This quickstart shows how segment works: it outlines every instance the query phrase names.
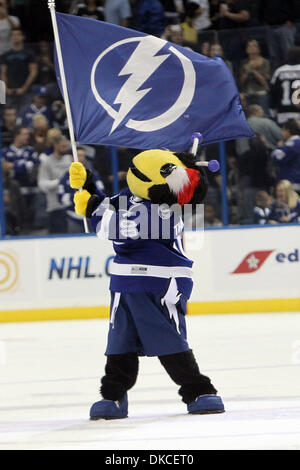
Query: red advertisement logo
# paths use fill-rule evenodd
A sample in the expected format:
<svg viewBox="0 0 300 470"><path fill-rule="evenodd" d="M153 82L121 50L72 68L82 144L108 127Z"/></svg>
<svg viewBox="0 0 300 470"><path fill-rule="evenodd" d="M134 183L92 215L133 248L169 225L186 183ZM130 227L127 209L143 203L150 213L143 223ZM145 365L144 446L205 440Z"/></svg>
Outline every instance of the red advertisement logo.
<svg viewBox="0 0 300 470"><path fill-rule="evenodd" d="M254 251L249 253L232 273L233 274L251 273L257 271L264 263L269 256L274 250L266 250L262 251Z"/></svg>

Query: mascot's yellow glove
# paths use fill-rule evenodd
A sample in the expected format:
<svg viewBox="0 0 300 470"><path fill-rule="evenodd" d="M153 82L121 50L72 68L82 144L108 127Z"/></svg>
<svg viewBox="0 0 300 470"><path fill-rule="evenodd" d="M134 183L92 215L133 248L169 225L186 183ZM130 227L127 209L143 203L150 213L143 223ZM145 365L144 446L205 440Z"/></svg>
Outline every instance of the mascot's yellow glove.
<svg viewBox="0 0 300 470"><path fill-rule="evenodd" d="M91 197L91 194L86 190L82 190L84 191L77 191L74 195L75 210L76 214L83 216L87 215L86 214L86 210L88 202Z"/></svg>
<svg viewBox="0 0 300 470"><path fill-rule="evenodd" d="M86 181L87 177L87 173L83 165L79 162L73 162L70 167L69 169L70 183L71 188L76 189L83 187Z"/></svg>

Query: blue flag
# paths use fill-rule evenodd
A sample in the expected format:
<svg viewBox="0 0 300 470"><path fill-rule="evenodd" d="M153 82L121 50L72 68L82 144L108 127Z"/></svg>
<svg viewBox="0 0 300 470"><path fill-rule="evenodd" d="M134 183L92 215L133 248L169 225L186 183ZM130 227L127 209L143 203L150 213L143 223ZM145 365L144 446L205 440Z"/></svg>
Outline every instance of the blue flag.
<svg viewBox="0 0 300 470"><path fill-rule="evenodd" d="M76 140L82 144L109 145L140 149L163 148L180 151L188 151L191 146L191 137L194 132L203 133L203 144L226 140L253 136L242 109L237 88L231 72L220 58L209 58L159 38L104 22L60 13L56 13L68 91ZM60 75L56 57L56 71L60 85Z"/></svg>

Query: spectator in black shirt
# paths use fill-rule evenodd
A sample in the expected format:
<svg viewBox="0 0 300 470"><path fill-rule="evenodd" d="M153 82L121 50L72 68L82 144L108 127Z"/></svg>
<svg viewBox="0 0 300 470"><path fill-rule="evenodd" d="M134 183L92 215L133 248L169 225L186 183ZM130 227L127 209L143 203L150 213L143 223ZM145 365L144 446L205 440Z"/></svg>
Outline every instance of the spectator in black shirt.
<svg viewBox="0 0 300 470"><path fill-rule="evenodd" d="M243 203L242 203L244 222L245 224L252 220L253 216L253 208L255 205L255 195L258 190L263 190L268 191L275 181L272 174L272 169L270 165L270 153L266 141L262 135L249 140L250 149L238 157L238 164L240 172L240 188L239 195L242 199Z"/></svg>
<svg viewBox="0 0 300 470"><path fill-rule="evenodd" d="M210 13L211 29L215 30L219 29L219 21L220 15L219 13L221 0L210 0L209 5L210 3Z"/></svg>
<svg viewBox="0 0 300 470"><path fill-rule="evenodd" d="M184 10L183 1L181 0L177 1L173 0L159 0L162 4L164 8L165 12L166 24L178 24L180 23L181 15L183 14Z"/></svg>
<svg viewBox="0 0 300 470"><path fill-rule="evenodd" d="M223 30L219 37L223 47L225 55L232 64L234 74L237 74L241 61L244 57L244 51L243 44L240 37L234 29L246 27L250 25L250 9L248 0L226 0L220 4L219 11L219 28Z"/></svg>
<svg viewBox="0 0 300 470"><path fill-rule="evenodd" d="M47 93L51 98L52 100L61 99L61 94L57 83L54 64L53 61L53 49L52 44L46 41L40 41L39 46L39 53L37 57L38 74L36 82L39 86L43 86L47 89Z"/></svg>
<svg viewBox="0 0 300 470"><path fill-rule="evenodd" d="M293 23L294 19L293 14L292 4L291 0L262 0L260 6L260 19L263 24L266 24L272 26L268 30L268 46L270 58L273 70L277 67L286 62L289 49L295 44L296 29Z"/></svg>
<svg viewBox="0 0 300 470"><path fill-rule="evenodd" d="M16 107L10 106L5 106L3 110L2 123L1 131L2 139L2 143L3 147L8 147L12 142L14 138L14 133L17 127L17 120L18 116Z"/></svg>
<svg viewBox="0 0 300 470"><path fill-rule="evenodd" d="M21 194L20 187L17 181L10 177L11 164L3 160L0 164L2 164L2 170L4 191L3 195L5 216L6 222L6 235L19 235L22 229L23 215L25 211L24 201Z"/></svg>
<svg viewBox="0 0 300 470"><path fill-rule="evenodd" d="M220 29L228 29L241 28L249 25L250 21L250 6L248 0L226 0L220 4L219 11L219 25Z"/></svg>
<svg viewBox="0 0 300 470"><path fill-rule="evenodd" d="M29 103L31 99L30 90L31 92L31 87L37 76L37 66L35 57L32 51L24 47L24 38L23 33L20 29L12 30L12 49L6 53L1 58L1 78L6 84L6 92L7 104L16 106L18 109L23 106Z"/></svg>
<svg viewBox="0 0 300 470"><path fill-rule="evenodd" d="M89 18L97 20L104 21L104 17L103 6L100 6L99 2L96 0L85 0L85 1L78 4L75 8L73 14L80 16Z"/></svg>
<svg viewBox="0 0 300 470"><path fill-rule="evenodd" d="M39 53L37 57L38 70L37 83L42 86L42 85L46 85L52 82L56 81L55 70L52 57L53 55L53 48L51 47L49 42L44 41L40 41L39 46Z"/></svg>

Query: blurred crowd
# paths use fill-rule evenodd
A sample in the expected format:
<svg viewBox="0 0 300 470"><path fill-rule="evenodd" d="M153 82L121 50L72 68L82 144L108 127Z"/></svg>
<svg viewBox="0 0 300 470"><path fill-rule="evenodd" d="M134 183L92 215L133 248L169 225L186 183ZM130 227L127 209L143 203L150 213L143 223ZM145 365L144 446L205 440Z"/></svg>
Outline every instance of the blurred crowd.
<svg viewBox="0 0 300 470"><path fill-rule="evenodd" d="M300 0L115 0L55 1L58 11L109 22L157 36L212 58L221 57L232 71L239 89L241 102L248 121L255 134L254 138L226 142L227 197L230 224L275 224L300 222ZM73 193L68 183L68 169L72 160L65 107L56 80L53 59L53 39L51 22L46 0L0 0L0 75L6 86L6 105L1 105L2 173L7 235L50 233L79 233L84 231L81 218L75 214L72 199ZM116 187L113 175L111 149L101 146L82 145L77 148L79 160L92 171L95 184L110 196ZM221 198L222 176L218 173L208 175L210 185L205 201L204 226L222 226ZM126 186L126 173L132 158L139 150L118 148L118 186L121 191ZM199 148L199 159L219 159L219 143Z"/></svg>

